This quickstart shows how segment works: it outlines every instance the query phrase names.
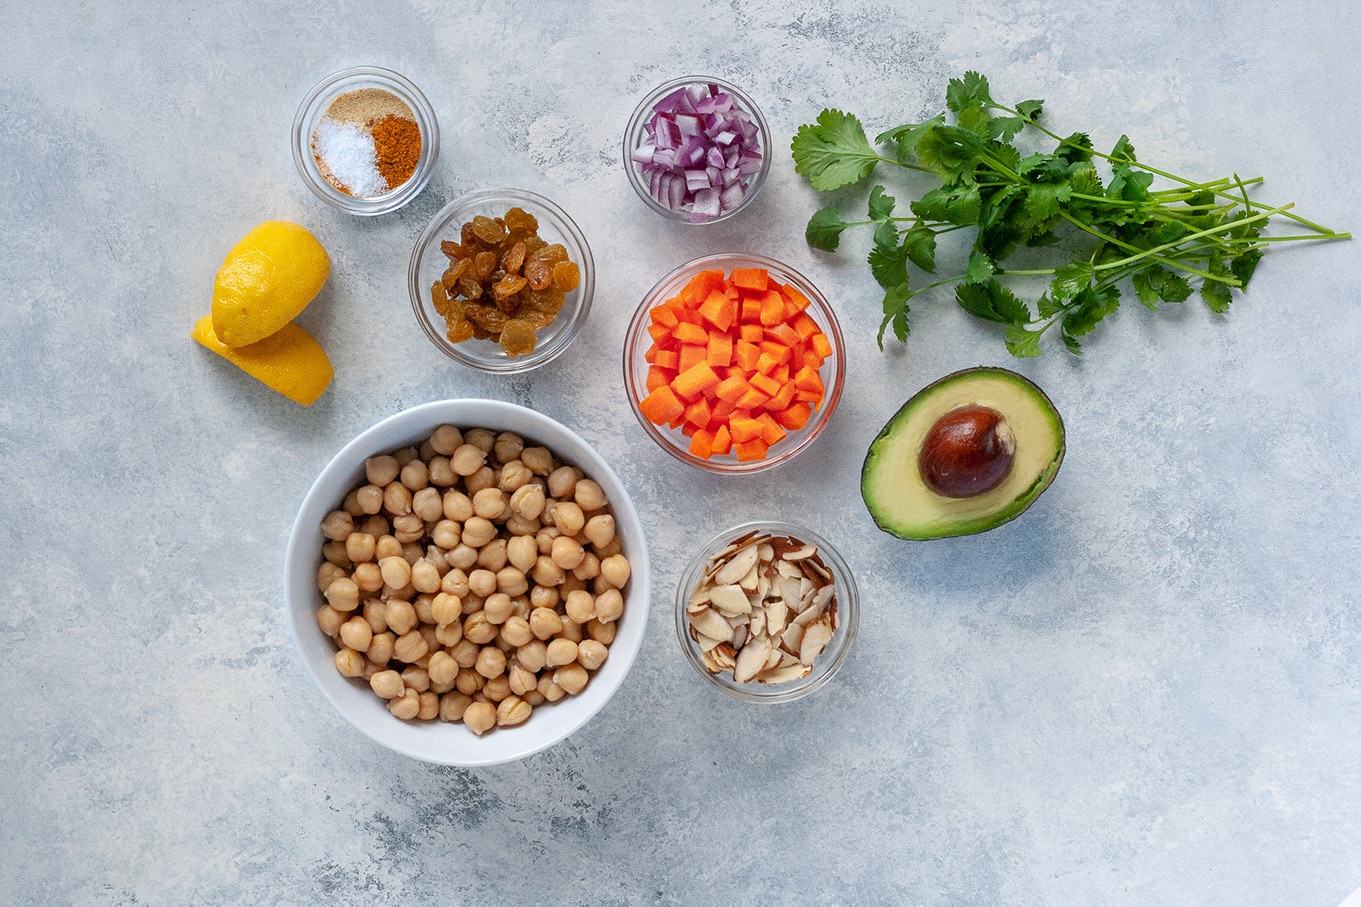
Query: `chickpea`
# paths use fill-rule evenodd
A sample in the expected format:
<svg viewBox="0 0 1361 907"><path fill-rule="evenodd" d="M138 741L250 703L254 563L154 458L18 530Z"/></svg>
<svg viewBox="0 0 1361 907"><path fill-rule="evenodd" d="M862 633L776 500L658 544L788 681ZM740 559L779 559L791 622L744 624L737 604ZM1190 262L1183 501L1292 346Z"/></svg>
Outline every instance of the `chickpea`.
<svg viewBox="0 0 1361 907"><path fill-rule="evenodd" d="M477 563L478 552L476 548L462 542L446 554L446 559L452 566L464 571L471 569Z"/></svg>
<svg viewBox="0 0 1361 907"><path fill-rule="evenodd" d="M427 464L420 459L416 458L405 464L400 471L399 482L410 491L414 493L426 488L429 484L429 476Z"/></svg>
<svg viewBox="0 0 1361 907"><path fill-rule="evenodd" d="M585 624L585 630L589 638L606 646L612 644L616 635L616 624L612 622L606 623L596 619Z"/></svg>
<svg viewBox="0 0 1361 907"><path fill-rule="evenodd" d="M323 560L317 571L317 588L319 592L324 592L327 587L334 580L345 575L346 571L341 567L328 561Z"/></svg>
<svg viewBox="0 0 1361 907"><path fill-rule="evenodd" d="M499 487L491 486L477 491L472 498L475 515L488 520L493 520L499 518L506 507L507 501L506 496Z"/></svg>
<svg viewBox="0 0 1361 907"><path fill-rule="evenodd" d="M510 497L511 510L527 520L537 520L544 511L546 503L546 496L542 486L537 484L525 484L516 489Z"/></svg>
<svg viewBox="0 0 1361 907"><path fill-rule="evenodd" d="M560 466L547 475L547 485L549 494L558 499L568 499L572 497L578 478L576 470L570 466Z"/></svg>
<svg viewBox="0 0 1361 907"><path fill-rule="evenodd" d="M330 583L325 591L324 595L329 605L337 611L346 612L354 611L359 606L359 589L357 585L351 578L341 576L337 578Z"/></svg>
<svg viewBox="0 0 1361 907"><path fill-rule="evenodd" d="M340 509L349 514L353 519L364 515L362 508L359 506L357 494L358 489L354 489L347 493L343 501Z"/></svg>
<svg viewBox="0 0 1361 907"><path fill-rule="evenodd" d="M392 535L383 535L378 537L375 546L374 559L380 562L386 557L399 557L404 556L402 544Z"/></svg>
<svg viewBox="0 0 1361 907"><path fill-rule="evenodd" d="M468 581L469 589L474 593L484 598L496 592L496 574L484 568L478 568L468 574Z"/></svg>
<svg viewBox="0 0 1361 907"><path fill-rule="evenodd" d="M393 656L396 637L392 631L388 630L374 635L366 654L369 662L381 666L386 666Z"/></svg>
<svg viewBox="0 0 1361 907"><path fill-rule="evenodd" d="M437 643L443 646L452 647L463 639L463 626L462 621L457 619L449 623L437 625L435 633Z"/></svg>
<svg viewBox="0 0 1361 907"><path fill-rule="evenodd" d="M500 636L509 646L517 649L531 641L535 637L526 618L516 615L512 615L501 625Z"/></svg>
<svg viewBox="0 0 1361 907"><path fill-rule="evenodd" d="M433 604L434 594L425 593L416 596L412 602L413 608L417 616L418 623L426 625L434 625Z"/></svg>
<svg viewBox="0 0 1361 907"><path fill-rule="evenodd" d="M386 518L380 514L375 514L367 516L363 522L357 526L357 531L363 532L372 536L376 539L386 535L391 535L390 526Z"/></svg>
<svg viewBox="0 0 1361 907"><path fill-rule="evenodd" d="M529 671L535 673L541 670L546 666L547 656L547 646L543 641L531 638L528 642L512 650L515 661Z"/></svg>
<svg viewBox="0 0 1361 907"><path fill-rule="evenodd" d="M572 570L580 565L585 555L585 551L579 542L568 536L561 536L553 540L551 552L551 558L554 563L565 571Z"/></svg>
<svg viewBox="0 0 1361 907"><path fill-rule="evenodd" d="M352 678L362 676L367 662L363 655L355 650L347 647L337 651L333 661L339 673L343 676Z"/></svg>
<svg viewBox="0 0 1361 907"><path fill-rule="evenodd" d="M468 616L464 622L463 634L465 639L475 644L482 645L489 643L499 635L499 627L488 620L484 611L480 611Z"/></svg>
<svg viewBox="0 0 1361 907"><path fill-rule="evenodd" d="M616 532L614 517L608 514L597 514L589 519L583 528L582 533L591 544L598 549L604 547L614 540Z"/></svg>
<svg viewBox="0 0 1361 907"><path fill-rule="evenodd" d="M435 545L431 544L425 548L424 558L434 565L441 579L446 572L450 569L450 565L445 558L443 550Z"/></svg>
<svg viewBox="0 0 1361 907"><path fill-rule="evenodd" d="M400 466L394 456L385 454L369 457L365 462L365 469L367 481L372 485L383 487L396 480L400 472Z"/></svg>
<svg viewBox="0 0 1361 907"><path fill-rule="evenodd" d="M563 618L563 629L560 635L560 638L579 643L584 637L583 625L568 618Z"/></svg>
<svg viewBox="0 0 1361 907"><path fill-rule="evenodd" d="M439 592L434 598L432 604L432 614L437 624L442 626L458 621L461 616L462 601L458 596L445 592Z"/></svg>
<svg viewBox="0 0 1361 907"><path fill-rule="evenodd" d="M329 637L333 638L337 636L341 627L346 620L346 614L327 604L321 606L316 613L316 618L319 628Z"/></svg>
<svg viewBox="0 0 1361 907"><path fill-rule="evenodd" d="M404 554L411 561L411 556L405 554L407 547L423 538L425 534L425 522L413 512L394 517L392 522L393 536L403 547Z"/></svg>
<svg viewBox="0 0 1361 907"><path fill-rule="evenodd" d="M496 592L488 596L484 604L483 612L490 623L500 626L513 615L513 605L509 596L503 593Z"/></svg>
<svg viewBox="0 0 1361 907"><path fill-rule="evenodd" d="M463 523L462 543L473 548L480 548L496 538L498 533L496 526L491 521L474 515Z"/></svg>
<svg viewBox="0 0 1361 907"><path fill-rule="evenodd" d="M513 695L502 700L496 708L497 727L507 727L516 726L525 722L530 716L532 712L532 707L529 703L517 696Z"/></svg>
<svg viewBox="0 0 1361 907"><path fill-rule="evenodd" d="M480 646L464 638L449 648L449 652L461 669L471 669L480 650Z"/></svg>
<svg viewBox="0 0 1361 907"><path fill-rule="evenodd" d="M522 696L531 691L536 689L537 683L537 676L519 663L512 663L507 674L511 692L518 696Z"/></svg>
<svg viewBox="0 0 1361 907"><path fill-rule="evenodd" d="M621 554L616 554L602 559L601 564L601 573L600 578L613 587L621 589L627 584L631 574L631 569L628 560Z"/></svg>
<svg viewBox="0 0 1361 907"><path fill-rule="evenodd" d="M354 524L352 515L344 510L336 510L326 514L321 523L321 529L324 537L333 541L344 541L354 530Z"/></svg>
<svg viewBox="0 0 1361 907"><path fill-rule="evenodd" d="M486 680L480 692L485 699L493 703L498 703L511 695L508 677L504 673L493 678Z"/></svg>
<svg viewBox="0 0 1361 907"><path fill-rule="evenodd" d="M477 562L480 567L497 572L507 564L507 539L497 537L479 549Z"/></svg>
<svg viewBox="0 0 1361 907"><path fill-rule="evenodd" d="M548 555L540 555L537 559L534 567L531 572L531 577L534 582L542 586L557 586L565 581L566 575L562 569Z"/></svg>
<svg viewBox="0 0 1361 907"><path fill-rule="evenodd" d="M423 523L438 520L443 516L443 496L436 487L425 487L415 492L412 501L412 511Z"/></svg>
<svg viewBox="0 0 1361 907"><path fill-rule="evenodd" d="M549 586L535 585L530 591L529 602L532 608L541 608L555 609L561 599L561 594L557 588Z"/></svg>
<svg viewBox="0 0 1361 907"><path fill-rule="evenodd" d="M522 438L516 433L507 431L499 434L495 439L494 450L496 458L503 463L518 459L525 446Z"/></svg>
<svg viewBox="0 0 1361 907"><path fill-rule="evenodd" d="M468 443L464 443L450 454L450 464L452 469L457 475L465 477L472 475L486 462L486 451L474 444Z"/></svg>
<svg viewBox="0 0 1361 907"><path fill-rule="evenodd" d="M437 592L440 587L441 579L438 569L428 560L422 558L410 567L410 582L418 592L429 594Z"/></svg>
<svg viewBox="0 0 1361 907"><path fill-rule="evenodd" d="M545 448L541 446L523 448L520 458L524 465L530 469L533 474L546 477L554 467L552 454Z"/></svg>
<svg viewBox="0 0 1361 907"><path fill-rule="evenodd" d="M578 661L581 666L589 671L597 670L605 661L608 655L608 648L600 642L593 639L584 639L578 646Z"/></svg>
<svg viewBox="0 0 1361 907"><path fill-rule="evenodd" d="M566 694L566 690L553 680L553 675L545 674L540 677L535 690L548 702L556 702L563 698Z"/></svg>
<svg viewBox="0 0 1361 907"><path fill-rule="evenodd" d="M410 666L401 672L404 685L407 689L412 689L422 693L430 688L430 678L426 669L418 666Z"/></svg>
<svg viewBox="0 0 1361 907"><path fill-rule="evenodd" d="M589 680L589 672L581 665L574 662L558 668L553 674L553 682L569 694L575 695L584 690Z"/></svg>
<svg viewBox="0 0 1361 907"><path fill-rule="evenodd" d="M530 571L537 560L538 553L537 546L531 537L524 535L519 535L507 541L507 556L508 562L523 573Z"/></svg>
<svg viewBox="0 0 1361 907"><path fill-rule="evenodd" d="M366 652L372 640L374 630L364 617L356 615L348 620L340 626L339 635L345 646L359 653Z"/></svg>
<svg viewBox="0 0 1361 907"><path fill-rule="evenodd" d="M413 606L410 602L399 599L391 599L386 602L385 616L388 627L393 632L399 636L404 635L412 630L418 624L418 617Z"/></svg>
<svg viewBox="0 0 1361 907"><path fill-rule="evenodd" d="M477 447L486 454L491 454L494 448L496 437L491 431L479 427L467 430L464 434L464 441Z"/></svg>
<svg viewBox="0 0 1361 907"><path fill-rule="evenodd" d="M412 492L399 482L394 481L383 488L383 506L386 512L395 516L411 512Z"/></svg>
<svg viewBox="0 0 1361 907"><path fill-rule="evenodd" d="M608 504L608 498L602 487L596 481L589 479L582 479L576 485L574 495L574 501L583 511L588 512L600 510Z"/></svg>
<svg viewBox="0 0 1361 907"><path fill-rule="evenodd" d="M349 534L345 539L345 545L346 555L354 564L358 564L373 560L376 547L376 538L370 534L356 531Z"/></svg>
<svg viewBox="0 0 1361 907"><path fill-rule="evenodd" d="M566 598L565 609L567 616L579 624L584 624L595 617L596 606L594 597L590 593L583 590L576 590L569 593Z"/></svg>
<svg viewBox="0 0 1361 907"><path fill-rule="evenodd" d="M356 490L355 494L357 503L362 513L370 515L377 515L382 508L383 496L381 485L369 484Z"/></svg>
<svg viewBox="0 0 1361 907"><path fill-rule="evenodd" d="M611 588L596 596L596 616L601 622L608 623L618 620L623 613L624 607L623 595L618 588Z"/></svg>
<svg viewBox="0 0 1361 907"><path fill-rule="evenodd" d="M470 667L465 667L460 669L455 681L455 686L458 691L469 696L479 694L486 681L483 677Z"/></svg>
<svg viewBox="0 0 1361 907"><path fill-rule="evenodd" d="M373 674L369 681L372 691L381 698L389 700L402 694L404 687L400 674L394 670L384 670Z"/></svg>
<svg viewBox="0 0 1361 907"><path fill-rule="evenodd" d="M368 593L377 592L383 588L384 583L379 565L375 562L369 561L356 566L352 578L361 592Z"/></svg>
<svg viewBox="0 0 1361 907"><path fill-rule="evenodd" d="M557 667L574 662L577 657L578 646L576 642L561 636L548 642L546 667Z"/></svg>
<svg viewBox="0 0 1361 907"><path fill-rule="evenodd" d="M322 548L322 553L325 560L347 571L353 569L353 565L346 555L344 543L332 540L325 543Z"/></svg>
<svg viewBox="0 0 1361 907"><path fill-rule="evenodd" d="M416 718L420 710L420 695L417 691L408 689L399 696L389 700L388 709L395 717L404 720L410 720Z"/></svg>
<svg viewBox="0 0 1361 907"><path fill-rule="evenodd" d="M603 546L598 546L595 552L598 557L602 559L622 553L622 544L617 536Z"/></svg>
<svg viewBox="0 0 1361 907"><path fill-rule="evenodd" d="M515 537L533 537L541 527L539 519L529 520L513 512L504 523L505 531Z"/></svg>
<svg viewBox="0 0 1361 907"><path fill-rule="evenodd" d="M496 574L497 587L498 591L512 597L523 597L529 590L528 580L523 572L512 566L503 566Z"/></svg>
<svg viewBox="0 0 1361 907"><path fill-rule="evenodd" d="M533 473L516 457L509 461L504 461L498 479L497 485L503 492L510 494L527 485L533 481Z"/></svg>
<svg viewBox="0 0 1361 907"><path fill-rule="evenodd" d="M419 456L418 448L414 446L407 446L393 452L392 455L397 462L399 469Z"/></svg>
<svg viewBox="0 0 1361 907"><path fill-rule="evenodd" d="M444 693L440 698L439 715L440 720L447 722L457 722L462 720L466 709L472 702L471 697L456 691Z"/></svg>
<svg viewBox="0 0 1361 907"><path fill-rule="evenodd" d="M482 648L474 665L474 669L485 678L490 679L500 676L506 671L507 661L505 654L498 648L494 646L487 646Z"/></svg>
<svg viewBox="0 0 1361 907"><path fill-rule="evenodd" d="M528 622L534 636L541 640L547 640L556 636L562 632L562 619L553 609L540 607L533 610L530 615Z"/></svg>
<svg viewBox="0 0 1361 907"><path fill-rule="evenodd" d="M429 647L425 638L418 630L412 630L397 637L394 647L393 655L400 661L409 664L414 662L426 655L429 651Z"/></svg>
<svg viewBox="0 0 1361 907"><path fill-rule="evenodd" d="M572 574L577 580L586 581L599 577L600 567L600 559L593 553L589 552L585 552L581 561L576 568L572 569Z"/></svg>
<svg viewBox="0 0 1361 907"><path fill-rule="evenodd" d="M573 501L559 501L549 509L549 517L558 530L563 534L569 536L575 536L584 528L585 518L581 508Z"/></svg>
<svg viewBox="0 0 1361 907"><path fill-rule="evenodd" d="M485 702L471 702L465 709L462 716L463 722L474 734L481 736L493 727L496 722L496 708L489 703Z"/></svg>
<svg viewBox="0 0 1361 907"><path fill-rule="evenodd" d="M380 560L379 565L384 583L393 589L399 589L407 585L411 580L412 573L411 566L403 556L389 556Z"/></svg>
<svg viewBox="0 0 1361 907"><path fill-rule="evenodd" d="M440 698L434 691L424 691L419 693L419 708L415 719L426 721L435 719L439 715Z"/></svg>
<svg viewBox="0 0 1361 907"><path fill-rule="evenodd" d="M471 498L458 489L450 489L443 494L442 503L443 513L446 518L456 523L461 523L475 514Z"/></svg>
<svg viewBox="0 0 1361 907"><path fill-rule="evenodd" d="M386 603L376 598L365 599L363 606L363 616L370 626L371 631L376 635L387 630L386 611Z"/></svg>
<svg viewBox="0 0 1361 907"><path fill-rule="evenodd" d="M462 434L455 426L445 424L437 427L428 440L432 448L436 453L446 457L450 456L463 442Z"/></svg>
<svg viewBox="0 0 1361 907"><path fill-rule="evenodd" d="M456 596L463 596L469 594L468 578L464 570L457 567L451 567L441 580L441 591Z"/></svg>
<svg viewBox="0 0 1361 907"><path fill-rule="evenodd" d="M464 479L465 488L470 495L475 495L483 489L497 486L497 473L491 466L485 465L474 473Z"/></svg>

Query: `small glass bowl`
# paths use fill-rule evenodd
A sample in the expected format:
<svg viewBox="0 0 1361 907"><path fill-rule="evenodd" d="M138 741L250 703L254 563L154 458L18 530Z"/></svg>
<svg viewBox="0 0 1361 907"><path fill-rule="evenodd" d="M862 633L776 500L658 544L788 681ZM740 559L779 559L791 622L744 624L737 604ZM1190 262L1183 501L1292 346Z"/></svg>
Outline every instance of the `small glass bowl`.
<svg viewBox="0 0 1361 907"><path fill-rule="evenodd" d="M657 87L643 99L630 117L623 139L623 161L632 186L640 198L653 210L672 220L684 223L711 224L726 220L747 207L757 195L769 171L772 153L771 133L764 116L752 99L743 91L730 83L710 76L691 75L678 78ZM639 164L633 160L633 152L643 144L646 126L654 114L654 105L679 88L693 85L713 86L732 95L741 109L750 114L758 129L761 166L759 171L745 178L745 195L739 204L715 217L703 220L692 220L690 204L674 209L656 199L650 192L649 180L642 172Z"/></svg>
<svg viewBox="0 0 1361 907"><path fill-rule="evenodd" d="M591 308L595 279L593 258L586 238L564 210L545 197L520 189L494 189L472 192L446 205L429 223L415 243L407 277L412 306L421 328L439 350L460 363L487 372L506 374L520 373L541 366L563 353L581 331ZM565 303L552 323L538 331L534 352L510 358L496 341L472 339L457 344L448 340L446 322L433 307L430 289L450 264L439 245L443 239L458 240L463 225L477 215L502 218L510 208L518 206L538 219L540 237L551 243L561 243L580 271L579 287L565 294Z"/></svg>
<svg viewBox="0 0 1361 907"><path fill-rule="evenodd" d="M438 157L440 140L438 124L433 108L415 84L394 71L374 66L359 66L335 73L325 78L308 93L298 111L292 126L292 149L296 166L306 186L322 200L340 210L359 216L375 216L395 211L416 197L428 184ZM377 196L362 197L349 194L339 189L323 176L311 148L311 140L317 124L335 99L343 94L366 88L377 88L396 95L411 111L421 133L421 152L412 176L395 189Z"/></svg>
<svg viewBox="0 0 1361 907"><path fill-rule="evenodd" d="M848 565L832 545L820 535L801 526L781 521L753 521L729 529L716 536L703 547L683 575L677 590L675 609L675 625L682 651L700 676L724 693L748 702L779 703L794 701L810 694L826 685L844 664L857 634L859 617L858 591ZM816 546L823 563L832 572L838 625L832 638L813 662L811 674L801 679L779 683L766 684L753 681L739 684L733 680L732 672L712 673L705 664L699 646L690 636L687 609L689 598L700 582L711 558L737 539L755 533L784 536Z"/></svg>
<svg viewBox="0 0 1361 907"><path fill-rule="evenodd" d="M811 445L827 424L839 401L845 374L844 341L833 309L818 289L794 269L776 260L757 255L718 253L693 260L668 273L647 293L635 312L625 338L623 362L624 384L633 412L648 435L668 453L691 466L721 474L752 473L772 468L787 461ZM638 405L647 395L648 362L645 356L653 341L648 329L652 308L675 296L699 272L712 269L730 273L735 268L763 268L780 283L792 285L811 301L807 312L831 342L832 353L822 364L820 373L824 386L824 400L802 428L788 431L785 437L773 445L765 459L742 462L732 453L704 459L690 452L691 439L680 429L651 423Z"/></svg>

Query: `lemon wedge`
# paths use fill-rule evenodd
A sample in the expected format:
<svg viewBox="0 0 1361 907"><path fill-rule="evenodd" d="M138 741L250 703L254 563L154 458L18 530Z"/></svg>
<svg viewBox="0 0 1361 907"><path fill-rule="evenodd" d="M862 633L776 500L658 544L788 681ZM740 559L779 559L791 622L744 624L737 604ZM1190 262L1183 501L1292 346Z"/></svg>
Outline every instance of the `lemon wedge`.
<svg viewBox="0 0 1361 907"><path fill-rule="evenodd" d="M206 348L230 361L272 389L302 405L309 406L325 391L334 376L332 365L324 349L304 328L290 322L262 340L241 347L231 347L222 342L215 333L212 315L206 315L198 321L191 332L191 337Z"/></svg>
<svg viewBox="0 0 1361 907"><path fill-rule="evenodd" d="M306 308L319 292L329 276L330 260L326 250L305 227L286 221L265 221L249 231L227 254L216 276L211 311L212 327L218 341L228 347L239 348L259 342L281 330Z"/></svg>

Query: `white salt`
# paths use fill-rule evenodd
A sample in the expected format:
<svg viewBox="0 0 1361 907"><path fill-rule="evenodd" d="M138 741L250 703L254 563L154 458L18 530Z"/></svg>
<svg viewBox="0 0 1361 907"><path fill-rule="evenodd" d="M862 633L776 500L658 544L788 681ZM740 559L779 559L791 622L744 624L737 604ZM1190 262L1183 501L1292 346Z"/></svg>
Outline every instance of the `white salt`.
<svg viewBox="0 0 1361 907"><path fill-rule="evenodd" d="M389 187L377 167L375 145L372 135L355 124L324 117L319 122L313 134L313 147L330 180L358 197L373 197L388 191Z"/></svg>

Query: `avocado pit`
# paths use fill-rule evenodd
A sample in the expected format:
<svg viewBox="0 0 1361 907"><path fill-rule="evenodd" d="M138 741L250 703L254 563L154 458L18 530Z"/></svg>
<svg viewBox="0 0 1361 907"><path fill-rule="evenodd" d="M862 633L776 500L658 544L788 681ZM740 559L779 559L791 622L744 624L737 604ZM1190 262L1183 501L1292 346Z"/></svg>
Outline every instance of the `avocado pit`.
<svg viewBox="0 0 1361 907"><path fill-rule="evenodd" d="M918 470L926 486L942 496L958 499L974 497L992 490L1002 483L1011 472L1016 448L1015 434L1003 415L990 407L978 405L964 405L951 410L937 420L925 436L918 459Z"/></svg>

